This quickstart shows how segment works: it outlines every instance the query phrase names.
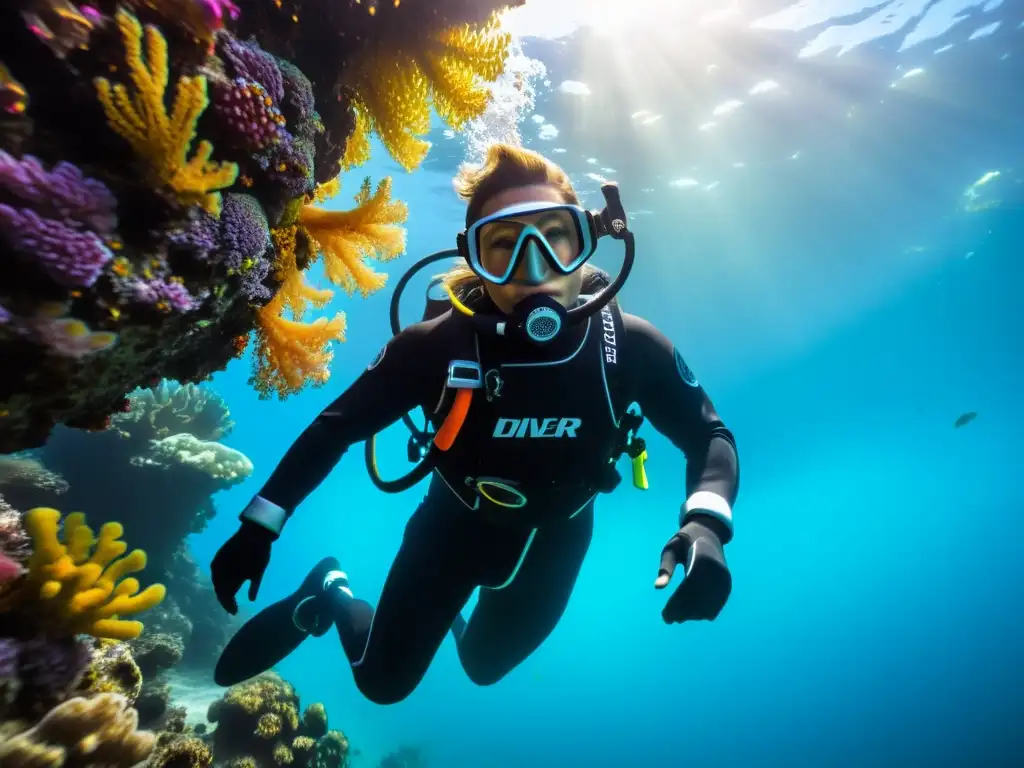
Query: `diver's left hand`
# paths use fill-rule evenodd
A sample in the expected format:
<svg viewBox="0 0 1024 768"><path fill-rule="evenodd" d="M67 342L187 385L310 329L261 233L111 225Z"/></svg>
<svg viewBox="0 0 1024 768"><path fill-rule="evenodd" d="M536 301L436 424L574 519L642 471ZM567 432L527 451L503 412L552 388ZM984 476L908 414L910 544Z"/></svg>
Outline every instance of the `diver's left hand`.
<svg viewBox="0 0 1024 768"><path fill-rule="evenodd" d="M684 578L669 599L662 613L665 623L680 623L691 620L714 620L719 614L731 593L731 576L726 563L722 544L718 534L712 528L714 521L710 520L706 523L698 518L691 518L668 542L662 552L661 564L655 584L656 589L664 589L670 582L678 564L684 564L685 570Z"/></svg>

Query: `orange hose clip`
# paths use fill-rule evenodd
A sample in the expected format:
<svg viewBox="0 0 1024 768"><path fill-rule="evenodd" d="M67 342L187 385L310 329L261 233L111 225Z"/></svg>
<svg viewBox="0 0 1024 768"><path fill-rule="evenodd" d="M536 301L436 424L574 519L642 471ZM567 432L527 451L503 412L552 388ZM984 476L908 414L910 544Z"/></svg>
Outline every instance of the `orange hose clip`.
<svg viewBox="0 0 1024 768"><path fill-rule="evenodd" d="M433 442L440 451L448 451L453 444L467 417L472 398L473 389L456 389L454 402L445 419L435 435Z"/></svg>

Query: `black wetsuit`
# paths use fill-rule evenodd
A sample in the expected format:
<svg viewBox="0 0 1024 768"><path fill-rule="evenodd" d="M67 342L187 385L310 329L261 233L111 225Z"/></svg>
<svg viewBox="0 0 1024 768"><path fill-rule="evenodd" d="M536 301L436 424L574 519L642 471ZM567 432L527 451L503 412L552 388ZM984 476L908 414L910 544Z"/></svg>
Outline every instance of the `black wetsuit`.
<svg viewBox="0 0 1024 768"><path fill-rule="evenodd" d="M738 462L733 439L671 342L643 318L608 310L562 334L549 348L517 347L505 339L467 344L465 318L450 314L411 326L392 339L367 370L310 425L289 450L258 495L291 513L332 469L349 446L367 439L418 406L438 425L448 410L451 392L444 389L452 358L478 359L489 374L489 398L477 390L466 422L451 450L440 458L424 499L407 524L403 542L385 582L376 611L362 600L348 600L335 619L359 689L371 700L382 703L400 701L416 687L449 629L454 632L463 667L474 682L486 685L500 680L543 642L562 616L592 536L595 492L607 477L608 460L619 434L616 424L627 404L637 403L650 423L687 455L685 486L680 477L680 500L698 491L710 491L733 503L737 492ZM493 476L517 483L529 501L518 510L495 506L475 492L472 480ZM459 614L474 590L482 587L478 604L467 622Z"/></svg>

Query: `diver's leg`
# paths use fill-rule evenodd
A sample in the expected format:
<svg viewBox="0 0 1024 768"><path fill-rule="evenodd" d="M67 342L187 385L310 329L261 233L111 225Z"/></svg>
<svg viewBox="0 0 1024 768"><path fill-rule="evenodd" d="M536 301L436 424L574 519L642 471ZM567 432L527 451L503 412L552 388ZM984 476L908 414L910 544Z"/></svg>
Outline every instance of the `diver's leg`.
<svg viewBox="0 0 1024 768"><path fill-rule="evenodd" d="M458 620L454 627L460 659L468 676L478 685L489 685L497 682L529 656L549 636L564 612L591 540L593 529L593 501L573 518L545 525L536 531L519 565L518 571L509 574L510 580L496 587L482 587L478 603L468 621Z"/></svg>
<svg viewBox="0 0 1024 768"><path fill-rule="evenodd" d="M220 685L233 685L269 669L288 655L310 634L322 635L330 628L330 620L306 626L296 619L302 607L310 604L322 591L325 579L340 566L335 558L328 557L318 562L293 593L260 611L246 622L230 640L222 652L214 672L215 682Z"/></svg>
<svg viewBox="0 0 1024 768"><path fill-rule="evenodd" d="M398 702L410 694L421 680L446 634L475 588L492 576L492 564L496 556L495 546L511 551L515 548L507 545L507 531L497 531L481 522L445 488L433 485L423 503L410 520L399 551L387 577L375 612L367 602L337 594L335 621L343 647L351 663L356 684L371 701L383 704Z"/></svg>

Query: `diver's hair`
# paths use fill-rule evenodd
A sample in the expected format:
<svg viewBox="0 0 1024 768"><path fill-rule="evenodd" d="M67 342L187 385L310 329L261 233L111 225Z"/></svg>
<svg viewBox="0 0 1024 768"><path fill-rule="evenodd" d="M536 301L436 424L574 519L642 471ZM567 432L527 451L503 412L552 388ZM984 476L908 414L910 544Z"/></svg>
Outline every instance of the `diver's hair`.
<svg viewBox="0 0 1024 768"><path fill-rule="evenodd" d="M505 190L534 185L549 185L557 189L565 203L579 205L579 199L567 173L558 165L536 152L509 143L496 143L489 146L484 160L480 165L462 164L453 182L454 191L467 203L466 228L480 217L480 212L488 201ZM442 276L445 282L462 301L483 288L482 280L464 264L459 264ZM585 264L583 274L585 280L597 271Z"/></svg>
<svg viewBox="0 0 1024 768"><path fill-rule="evenodd" d="M579 205L579 198L567 174L561 167L534 151L506 143L495 143L489 147L483 163L479 165L462 164L453 182L454 191L467 203L466 220L467 228L480 217L480 212L488 201L505 190L534 185L549 185L557 189L565 203Z"/></svg>

